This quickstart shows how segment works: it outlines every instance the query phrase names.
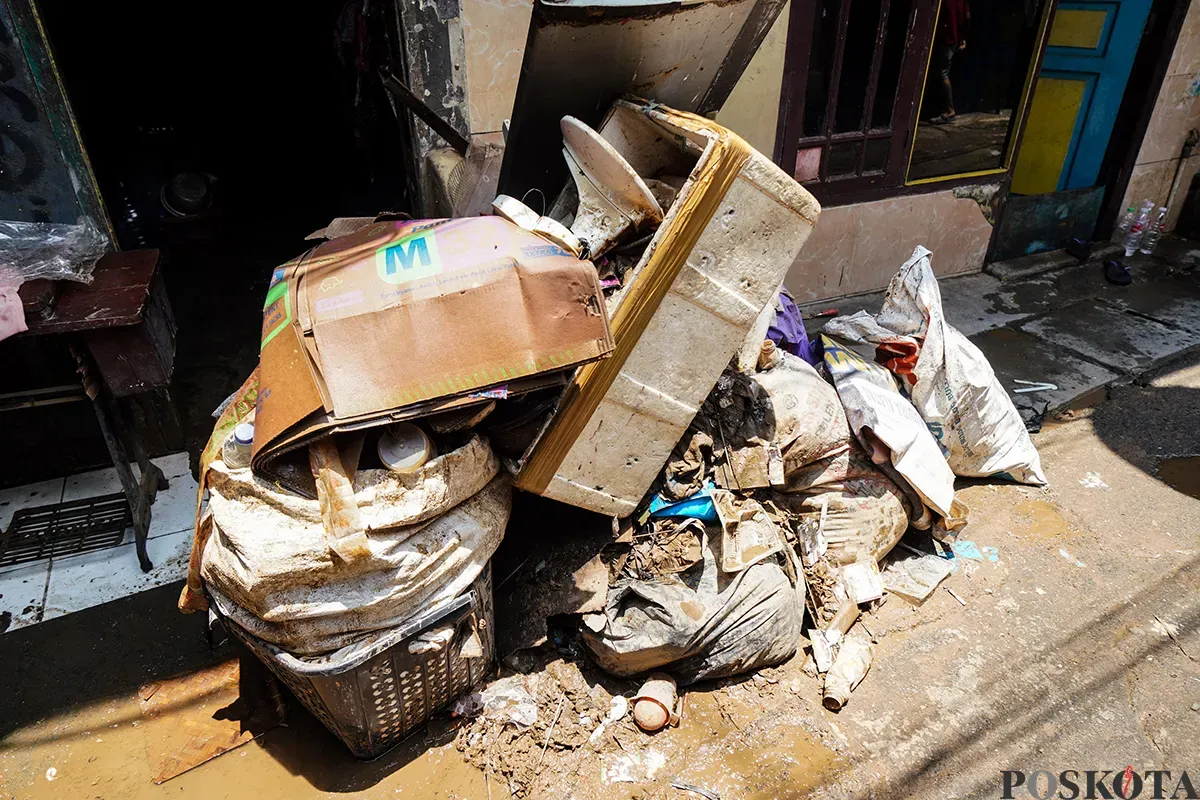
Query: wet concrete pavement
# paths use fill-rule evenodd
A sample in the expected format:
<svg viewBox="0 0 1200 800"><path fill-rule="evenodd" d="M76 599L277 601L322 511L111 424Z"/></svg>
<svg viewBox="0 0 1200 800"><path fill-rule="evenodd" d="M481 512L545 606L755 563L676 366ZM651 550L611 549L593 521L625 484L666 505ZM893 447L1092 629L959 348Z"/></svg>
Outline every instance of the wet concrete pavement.
<svg viewBox="0 0 1200 800"><path fill-rule="evenodd" d="M872 672L836 723L853 743L855 766L827 790L830 797L1001 797L1001 770L1125 770L1164 769L1200 778L1200 613L1200 466L1200 358L1193 356L1133 385L1115 387L1108 402L1072 414L1035 437L1051 485L1046 491L997 485L968 486L960 495L972 509L967 538L999 549L998 562L980 562L948 582L967 604L964 608L943 591L917 611L891 600L870 624L881 641ZM1192 465L1180 482L1179 463Z"/></svg>

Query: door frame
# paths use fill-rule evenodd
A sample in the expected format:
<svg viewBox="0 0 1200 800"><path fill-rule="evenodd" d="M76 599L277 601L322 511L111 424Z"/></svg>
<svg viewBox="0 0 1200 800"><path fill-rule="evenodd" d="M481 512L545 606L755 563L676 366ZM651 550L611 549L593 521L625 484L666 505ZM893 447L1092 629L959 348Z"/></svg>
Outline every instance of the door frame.
<svg viewBox="0 0 1200 800"><path fill-rule="evenodd" d="M1095 239L1104 241L1110 238L1122 208L1122 203L1147 129L1177 44L1179 35L1191 0L1154 0L1151 7L1106 154L1100 168L1100 179L1107 192L1097 224ZM1154 87L1152 92L1139 87Z"/></svg>
<svg viewBox="0 0 1200 800"><path fill-rule="evenodd" d="M1092 241L1108 241L1122 208L1122 203L1143 139L1151 118L1191 0L1153 0L1118 111L1112 134L1098 174L1097 185L1106 188ZM1008 199L1013 171L1011 167L999 192L1002 198L996 211L996 221L984 261L985 265L995 262L994 255ZM1050 31L1048 27L1043 33L1034 75L1040 73ZM1059 0L1053 0L1053 12L1057 13ZM1053 26L1053 13L1048 24ZM1019 153L1021 141L1016 146ZM1025 135L1022 125L1021 138Z"/></svg>

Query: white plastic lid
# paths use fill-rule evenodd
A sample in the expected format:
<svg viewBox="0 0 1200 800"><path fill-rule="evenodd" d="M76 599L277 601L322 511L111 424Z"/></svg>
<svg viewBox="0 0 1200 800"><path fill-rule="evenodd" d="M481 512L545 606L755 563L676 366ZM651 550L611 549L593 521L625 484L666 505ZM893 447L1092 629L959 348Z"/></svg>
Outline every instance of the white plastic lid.
<svg viewBox="0 0 1200 800"><path fill-rule="evenodd" d="M240 423L234 430L234 438L239 444L246 445L252 444L254 437L254 423Z"/></svg>
<svg viewBox="0 0 1200 800"><path fill-rule="evenodd" d="M380 458L385 467L395 472L404 473L414 471L434 456L433 444L425 433L415 424L403 422L389 427L380 437L377 449Z"/></svg>

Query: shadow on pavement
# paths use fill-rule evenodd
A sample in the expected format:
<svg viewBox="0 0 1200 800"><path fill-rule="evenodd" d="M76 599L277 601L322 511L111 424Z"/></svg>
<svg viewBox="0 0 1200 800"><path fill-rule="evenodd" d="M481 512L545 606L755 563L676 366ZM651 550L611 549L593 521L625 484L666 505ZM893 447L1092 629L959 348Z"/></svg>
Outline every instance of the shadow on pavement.
<svg viewBox="0 0 1200 800"><path fill-rule="evenodd" d="M1095 434L1109 449L1148 475L1189 496L1200 497L1200 388L1170 384L1169 380L1156 385L1148 381L1143 385L1119 386L1111 389L1108 401L1098 405L1092 412L1091 421ZM1200 351L1185 356L1156 371L1158 376L1166 376L1200 365Z"/></svg>

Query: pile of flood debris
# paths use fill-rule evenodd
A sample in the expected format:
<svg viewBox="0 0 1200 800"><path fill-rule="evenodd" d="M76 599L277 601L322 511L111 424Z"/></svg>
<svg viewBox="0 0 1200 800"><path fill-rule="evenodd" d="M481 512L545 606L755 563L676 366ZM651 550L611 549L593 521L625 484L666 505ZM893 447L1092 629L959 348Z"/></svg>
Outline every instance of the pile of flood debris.
<svg viewBox="0 0 1200 800"><path fill-rule="evenodd" d="M960 537L969 511L954 495L955 476L988 477L1044 486L1039 459L1017 412L982 354L944 320L928 251L920 247L893 280L881 313L833 319L813 342L788 295L781 292L754 361L735 356L718 379L633 514L613 520L611 535L578 538L570 558L550 543L540 553L540 566L557 559L581 564L591 552L608 572L601 608L594 585L595 559L574 574L593 589L553 609L551 642L533 653L562 653L595 676L594 664L608 674L568 689L555 682L560 661L543 670L514 656L505 660L504 678L473 698L524 686L530 725L482 710L486 702L458 709L475 720L459 734L458 743L473 763L510 781L510 792L537 784L546 759L562 751L601 759L614 746L644 759L654 740L637 734L677 723L687 707L676 688L764 670L802 654L804 672L818 679L821 704L838 711L870 669L875 647L865 619L893 594L912 605L921 605L975 546ZM516 596L563 582L536 570L517 574ZM623 696L604 691L614 676L627 679ZM632 712L648 702L664 711L640 717ZM562 774L556 758L549 776Z"/></svg>
<svg viewBox="0 0 1200 800"><path fill-rule="evenodd" d="M919 247L894 277L880 313L832 319L814 339L782 282L820 213L815 199L779 168L712 120L630 98L614 104L597 130L567 116L560 123L571 180L543 215L510 196L497 196L491 216L440 220L344 219L315 234L320 244L276 270L265 306L260 369L223 409L201 464L203 492L183 609L212 608L232 633L359 757L376 757L446 708L465 721L455 741L468 758L520 796L568 760L611 751L605 781L648 779L659 761L634 740L678 722L687 712L679 688L769 668L806 651L827 709L841 709L870 668L874 647L853 625L893 593L919 604L950 571L944 552L967 523L967 508L954 498L956 475L1045 484L1037 454L1015 408L980 351L946 322L928 251ZM575 507L596 533L552 532L513 515L513 489ZM503 568L505 543L532 548L516 569ZM521 669L512 655L538 647L542 664ZM922 535L897 549L910 529Z"/></svg>

